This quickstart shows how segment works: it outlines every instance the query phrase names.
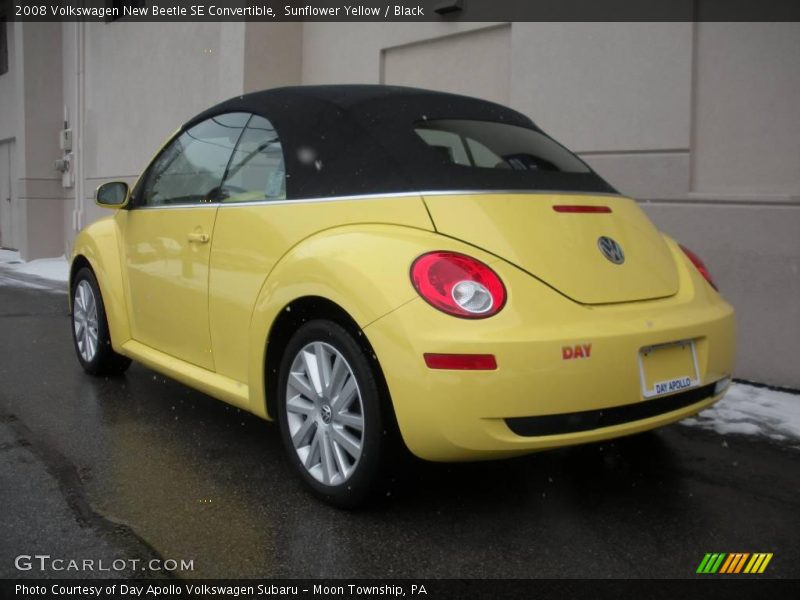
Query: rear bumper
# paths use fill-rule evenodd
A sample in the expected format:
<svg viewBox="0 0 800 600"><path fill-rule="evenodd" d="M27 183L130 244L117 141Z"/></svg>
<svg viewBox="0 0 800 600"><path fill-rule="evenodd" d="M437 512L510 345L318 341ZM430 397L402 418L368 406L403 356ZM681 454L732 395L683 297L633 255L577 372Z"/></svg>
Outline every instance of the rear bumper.
<svg viewBox="0 0 800 600"><path fill-rule="evenodd" d="M695 409L694 405L704 404L726 390L729 378L691 389L686 391L636 403L572 413L526 417L513 417L505 420L507 426L516 435L527 437L536 437L578 433L633 423L655 417L659 417L688 408Z"/></svg>
<svg viewBox="0 0 800 600"><path fill-rule="evenodd" d="M492 265L509 289L509 301L501 313L487 320L467 321L444 315L417 298L368 326L365 330L383 368L402 435L411 452L427 460L448 461L494 458L627 435L665 425L693 415L721 398L724 389L715 389L715 384L731 375L734 361L735 333L733 310L693 271L680 264L681 291L670 299L602 306L580 306L503 261ZM689 339L695 343L699 386L684 392L645 400L640 377L639 352L644 347ZM497 371L452 371L427 369L422 356L425 352L494 354ZM590 345L592 349L588 358L564 360L562 346Z"/></svg>

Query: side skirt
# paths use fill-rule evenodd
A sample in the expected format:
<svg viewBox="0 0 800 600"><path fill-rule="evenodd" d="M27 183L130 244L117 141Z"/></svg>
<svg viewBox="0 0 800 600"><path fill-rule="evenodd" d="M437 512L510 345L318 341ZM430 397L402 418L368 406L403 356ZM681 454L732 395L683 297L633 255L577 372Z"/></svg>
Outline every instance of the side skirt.
<svg viewBox="0 0 800 600"><path fill-rule="evenodd" d="M211 396L252 413L249 392L249 387L243 383L186 362L154 349L135 340L129 340L122 344L122 352L127 356L141 363L150 368Z"/></svg>

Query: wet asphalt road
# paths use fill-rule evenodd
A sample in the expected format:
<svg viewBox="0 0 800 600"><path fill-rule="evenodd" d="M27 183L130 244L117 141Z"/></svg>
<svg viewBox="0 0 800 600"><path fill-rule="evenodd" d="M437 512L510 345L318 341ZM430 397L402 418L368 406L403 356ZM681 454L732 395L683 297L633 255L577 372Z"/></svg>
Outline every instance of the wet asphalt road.
<svg viewBox="0 0 800 600"><path fill-rule="evenodd" d="M136 365L120 379L93 379L82 372L73 354L65 294L0 284L0 577L89 576L93 573L18 572L13 566L16 555L42 553L65 558L194 560L194 571L177 574L186 577L692 577L705 552L774 552L766 576L800 578L800 450L783 445L699 431L678 425L636 437L494 463L439 465L417 462L406 468L395 490L376 506L357 513L327 507L307 494L290 471L275 427Z"/></svg>

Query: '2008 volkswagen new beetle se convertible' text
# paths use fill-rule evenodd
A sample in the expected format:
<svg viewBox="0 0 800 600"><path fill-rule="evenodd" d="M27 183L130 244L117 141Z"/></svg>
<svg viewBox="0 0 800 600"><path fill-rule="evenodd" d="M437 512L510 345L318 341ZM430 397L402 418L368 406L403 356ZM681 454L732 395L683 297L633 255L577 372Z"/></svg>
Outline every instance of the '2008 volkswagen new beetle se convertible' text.
<svg viewBox="0 0 800 600"><path fill-rule="evenodd" d="M291 461L312 491L340 506L356 506L376 488L395 439L423 460L450 461L496 458L636 433L683 419L718 401L730 382L735 344L733 309L721 298L700 258L657 230L634 201L619 194L581 160L516 111L478 99L411 88L368 86L285 87L236 97L207 110L179 129L157 154L131 190L124 182L107 182L97 190L97 203L117 212L86 227L74 242L70 279L73 334L78 358L84 369L97 376L123 372L132 359L263 418L277 420Z"/></svg>

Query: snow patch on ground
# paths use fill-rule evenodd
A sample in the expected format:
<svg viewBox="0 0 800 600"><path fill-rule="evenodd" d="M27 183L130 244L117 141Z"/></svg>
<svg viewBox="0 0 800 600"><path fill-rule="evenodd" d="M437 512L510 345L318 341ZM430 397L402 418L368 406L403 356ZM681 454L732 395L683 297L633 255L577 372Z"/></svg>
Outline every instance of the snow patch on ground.
<svg viewBox="0 0 800 600"><path fill-rule="evenodd" d="M736 434L767 437L779 441L800 442L800 395L772 390L734 382L724 398L713 406L694 417L681 421L683 425L692 426L714 431L720 434Z"/></svg>
<svg viewBox="0 0 800 600"><path fill-rule="evenodd" d="M11 250L5 249L0 248L0 265L20 263L24 262L21 259L18 251Z"/></svg>
<svg viewBox="0 0 800 600"><path fill-rule="evenodd" d="M9 272L35 276L44 279L61 282L67 282L69 273L69 267L65 256L54 258L39 259L27 262L22 261L20 257L19 252L10 250L0 249L0 266Z"/></svg>

